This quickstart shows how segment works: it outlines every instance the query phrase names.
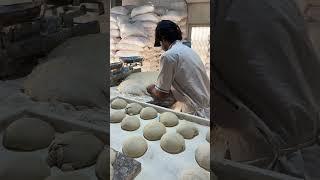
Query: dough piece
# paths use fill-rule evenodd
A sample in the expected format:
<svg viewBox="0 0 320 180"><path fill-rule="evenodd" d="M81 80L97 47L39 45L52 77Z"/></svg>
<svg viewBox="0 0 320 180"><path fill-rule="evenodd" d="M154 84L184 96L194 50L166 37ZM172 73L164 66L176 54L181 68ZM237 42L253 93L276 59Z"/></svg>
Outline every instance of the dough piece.
<svg viewBox="0 0 320 180"><path fill-rule="evenodd" d="M196 126L192 123L188 122L183 122L185 123L180 123L180 124L177 128L176 132L180 134L186 139L191 139L198 135L199 133L199 132Z"/></svg>
<svg viewBox="0 0 320 180"><path fill-rule="evenodd" d="M200 168L195 168L191 169L187 169L182 171L179 177L179 180L210 180L210 174L209 172L204 170ZM215 177L211 180L217 180L217 179L214 174L212 177Z"/></svg>
<svg viewBox="0 0 320 180"><path fill-rule="evenodd" d="M107 149L104 149L100 154L97 160L97 162L95 168L95 173L96 175L99 180L106 180L109 178L107 178L109 174L107 171L108 164L107 162L108 158L108 154ZM114 152L111 148L110 150L110 156L112 151L113 152ZM110 157L110 162L111 164L111 160L112 156L111 155Z"/></svg>
<svg viewBox="0 0 320 180"><path fill-rule="evenodd" d="M122 109L126 108L127 104L127 102L125 100L117 98L118 99L113 100L111 104L111 108L114 109Z"/></svg>
<svg viewBox="0 0 320 180"><path fill-rule="evenodd" d="M203 144L199 145L199 146L196 150L195 154L195 158L200 167L204 168L205 170L210 171L210 144L208 143Z"/></svg>
<svg viewBox="0 0 320 180"><path fill-rule="evenodd" d="M91 178L89 176L81 174L71 173L66 173L68 174L54 175L50 176L45 179L46 180L91 180Z"/></svg>
<svg viewBox="0 0 320 180"><path fill-rule="evenodd" d="M135 115L139 114L142 108L144 108L139 104L135 103L131 103L127 105L126 109L126 113L129 115Z"/></svg>
<svg viewBox="0 0 320 180"><path fill-rule="evenodd" d="M210 144L210 129L209 129L206 135L206 139Z"/></svg>
<svg viewBox="0 0 320 180"><path fill-rule="evenodd" d="M147 120L156 118L158 115L158 113L154 108L150 107L145 107L147 108L143 108L140 113L141 120L142 119Z"/></svg>
<svg viewBox="0 0 320 180"><path fill-rule="evenodd" d="M133 116L129 116L125 118L124 118L122 122L121 123L121 128L124 130L130 131L134 131L138 129L139 129L140 125L140 121L137 117Z"/></svg>
<svg viewBox="0 0 320 180"><path fill-rule="evenodd" d="M40 157L36 155L32 154L22 154L17 153L19 154L1 154L0 167L0 179L3 180L43 180L50 175L50 169L44 160Z"/></svg>
<svg viewBox="0 0 320 180"><path fill-rule="evenodd" d="M144 127L143 132L143 134L146 139L150 141L153 141L160 140L162 136L166 133L166 127L161 123L157 121L154 121L149 123Z"/></svg>
<svg viewBox="0 0 320 180"><path fill-rule="evenodd" d="M53 127L49 124L39 119L33 118L22 118L15 121L8 126L4 133L3 140L3 144L5 148L16 150L27 151L31 151L45 148L49 146L55 135L55 131Z"/></svg>
<svg viewBox="0 0 320 180"><path fill-rule="evenodd" d="M160 115L160 122L164 124L167 127L171 127L175 126L179 123L179 119L178 118L174 113L169 112L165 112L161 114Z"/></svg>
<svg viewBox="0 0 320 180"><path fill-rule="evenodd" d="M175 132L169 132L165 134L161 137L160 144L161 148L165 151L172 154L177 154L183 152L185 149L185 141L183 137L179 134Z"/></svg>
<svg viewBox="0 0 320 180"><path fill-rule="evenodd" d="M118 111L114 111L110 113L110 122L113 123L120 123L126 116L126 115L123 111L119 110Z"/></svg>
<svg viewBox="0 0 320 180"><path fill-rule="evenodd" d="M60 135L56 137L50 146L48 154L47 161L50 167L55 166L59 168L63 171L75 170L93 165L96 161L99 154L104 146L103 142L92 134L85 132L75 131L71 131Z"/></svg>
<svg viewBox="0 0 320 180"><path fill-rule="evenodd" d="M148 146L147 141L143 138L139 136L133 136L128 138L123 142L122 151L126 156L133 158L138 158L144 155L148 148Z"/></svg>

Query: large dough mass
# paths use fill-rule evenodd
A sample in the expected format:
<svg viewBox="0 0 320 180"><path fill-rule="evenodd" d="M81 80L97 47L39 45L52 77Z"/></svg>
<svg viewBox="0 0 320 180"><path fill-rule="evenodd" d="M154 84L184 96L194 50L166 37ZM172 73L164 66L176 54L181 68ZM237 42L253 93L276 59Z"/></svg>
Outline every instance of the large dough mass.
<svg viewBox="0 0 320 180"><path fill-rule="evenodd" d="M142 108L144 108L139 104L135 103L131 103L127 105L126 109L126 113L129 115L135 115L139 114Z"/></svg>
<svg viewBox="0 0 320 180"><path fill-rule="evenodd" d="M185 149L185 141L183 137L179 134L175 132L168 132L162 136L160 141L160 145L163 150L169 153L173 154L177 154L183 152Z"/></svg>
<svg viewBox="0 0 320 180"><path fill-rule="evenodd" d="M158 114L158 113L154 108L150 107L146 107L142 109L140 113L141 120L142 119L147 120L156 118Z"/></svg>
<svg viewBox="0 0 320 180"><path fill-rule="evenodd" d="M60 135L56 137L50 146L48 154L47 161L50 167L56 166L62 170L65 171L75 170L93 165L96 161L99 154L104 146L103 142L99 139L90 133L77 131L72 131Z"/></svg>
<svg viewBox="0 0 320 180"><path fill-rule="evenodd" d="M177 128L176 132L180 134L186 139L191 139L198 135L199 133L199 132L196 126L190 122L183 122L182 124L181 122Z"/></svg>
<svg viewBox="0 0 320 180"><path fill-rule="evenodd" d="M123 142L122 151L126 156L133 158L138 158L144 155L148 148L148 147L147 143L145 139L139 136L133 136L128 138Z"/></svg>
<svg viewBox="0 0 320 180"><path fill-rule="evenodd" d="M157 121L152 121L145 126L143 130L143 134L146 139L152 141L160 140L162 136L166 133L166 127L161 123Z"/></svg>
<svg viewBox="0 0 320 180"><path fill-rule="evenodd" d="M208 172L210 169L210 145L209 143L205 143L200 145L199 145L197 149L196 150L195 154L195 158L200 167L201 167L207 170Z"/></svg>
<svg viewBox="0 0 320 180"><path fill-rule="evenodd" d="M120 123L126 116L126 115L123 111L119 110L115 111L114 111L110 113L110 122L113 123Z"/></svg>
<svg viewBox="0 0 320 180"><path fill-rule="evenodd" d="M118 99L113 100L111 104L111 108L114 109L122 109L126 108L127 104L127 102L125 100L117 98Z"/></svg>
<svg viewBox="0 0 320 180"><path fill-rule="evenodd" d="M49 124L39 119L33 118L24 118L17 120L10 124L7 128L4 133L3 140L3 144L6 148L15 150L30 151L41 149L48 147L54 138L55 132L54 128Z"/></svg>
<svg viewBox="0 0 320 180"><path fill-rule="evenodd" d="M134 131L138 129L139 129L140 125L140 121L139 118L138 118L134 116L129 116L125 118L124 118L121 123L121 128L124 130L130 131Z"/></svg>

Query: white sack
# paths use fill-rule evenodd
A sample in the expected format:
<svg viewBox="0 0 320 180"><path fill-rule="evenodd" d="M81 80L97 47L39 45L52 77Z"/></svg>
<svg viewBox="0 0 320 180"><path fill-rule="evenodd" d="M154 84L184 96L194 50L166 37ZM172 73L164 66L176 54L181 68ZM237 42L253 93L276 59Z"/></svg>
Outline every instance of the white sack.
<svg viewBox="0 0 320 180"><path fill-rule="evenodd" d="M110 28L111 30L115 30L119 29L118 24L115 22L110 22Z"/></svg>
<svg viewBox="0 0 320 180"><path fill-rule="evenodd" d="M176 22L178 22L185 18L187 18L187 14L185 12L181 11L168 11L165 15L161 17L161 20L170 20Z"/></svg>
<svg viewBox="0 0 320 180"><path fill-rule="evenodd" d="M110 12L114 14L127 15L129 12L125 7L121 6L117 6L110 9L112 10Z"/></svg>
<svg viewBox="0 0 320 180"><path fill-rule="evenodd" d="M120 31L118 30L110 30L110 37L115 38L120 37Z"/></svg>
<svg viewBox="0 0 320 180"><path fill-rule="evenodd" d="M122 38L110 38L110 43L119 43L121 39Z"/></svg>
<svg viewBox="0 0 320 180"><path fill-rule="evenodd" d="M138 15L143 14L154 12L154 6L150 5L143 5L145 6L140 6L133 9L131 13L131 17L134 17Z"/></svg>
<svg viewBox="0 0 320 180"><path fill-rule="evenodd" d="M147 37L146 32L144 29L144 28L140 23L136 23L130 24L132 23L126 23L128 24L124 24L120 26L121 38L125 38L131 36L136 36Z"/></svg>
<svg viewBox="0 0 320 180"><path fill-rule="evenodd" d="M168 10L166 7L159 7L161 6L157 7L154 9L154 13L158 15L158 16L162 16L166 14Z"/></svg>
<svg viewBox="0 0 320 180"><path fill-rule="evenodd" d="M133 21L146 21L158 23L160 20L158 16L157 16L153 13L146 13L148 14L144 14L138 15L132 18Z"/></svg>

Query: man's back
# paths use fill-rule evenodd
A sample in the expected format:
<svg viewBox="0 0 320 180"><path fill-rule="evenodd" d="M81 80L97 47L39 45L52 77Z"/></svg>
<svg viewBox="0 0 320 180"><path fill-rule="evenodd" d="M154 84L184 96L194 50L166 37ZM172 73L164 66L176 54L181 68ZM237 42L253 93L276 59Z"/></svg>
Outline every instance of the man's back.
<svg viewBox="0 0 320 180"><path fill-rule="evenodd" d="M164 53L162 61L175 61L175 68L174 79L172 85L174 89L178 92L177 96L180 97L187 96L192 99L193 103L194 103L198 106L203 107L209 107L210 99L210 82L205 69L204 65L199 56L195 51L178 41L168 51Z"/></svg>

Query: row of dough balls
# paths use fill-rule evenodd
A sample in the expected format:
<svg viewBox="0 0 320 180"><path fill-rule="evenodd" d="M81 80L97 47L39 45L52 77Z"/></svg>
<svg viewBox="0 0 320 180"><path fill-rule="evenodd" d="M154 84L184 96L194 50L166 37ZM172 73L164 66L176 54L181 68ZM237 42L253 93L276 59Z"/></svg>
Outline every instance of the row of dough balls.
<svg viewBox="0 0 320 180"><path fill-rule="evenodd" d="M198 135L199 133L198 129L191 123L186 121L183 123L179 124L179 120L177 116L173 113L169 112L165 112L161 114L160 115L159 121L154 120L148 124L144 127L143 132L144 137L148 140L153 141L159 140L162 136L162 135L166 133L166 127L171 127L176 126L178 123L179 125L177 128L176 132L183 136L183 138L187 139L191 139ZM126 114L122 111L115 111L110 114L110 119L112 123L121 123L121 127L123 130L130 131L134 131L140 128L140 119L135 116L126 116ZM147 107L142 109L142 111L144 110L148 110L153 111L157 113L155 109L151 107ZM209 143L210 139L210 133L208 130L206 137L206 138ZM157 116L152 116L155 117Z"/></svg>
<svg viewBox="0 0 320 180"><path fill-rule="evenodd" d="M133 158L138 158L142 156L147 152L148 146L147 142L143 137L139 136L133 136L128 138L123 142L122 151L126 156ZM164 135L161 139L160 144L161 148L165 151L172 154L177 154L183 152L185 149L185 143L183 138L180 134L173 132L169 132ZM210 144L206 142L198 146L198 147L195 152L195 159L199 166L208 171L210 171Z"/></svg>

